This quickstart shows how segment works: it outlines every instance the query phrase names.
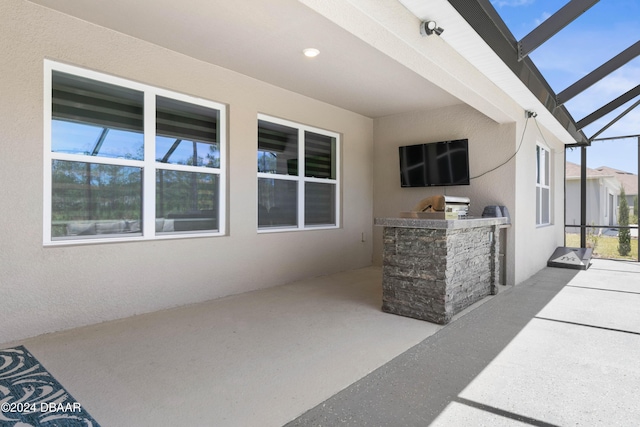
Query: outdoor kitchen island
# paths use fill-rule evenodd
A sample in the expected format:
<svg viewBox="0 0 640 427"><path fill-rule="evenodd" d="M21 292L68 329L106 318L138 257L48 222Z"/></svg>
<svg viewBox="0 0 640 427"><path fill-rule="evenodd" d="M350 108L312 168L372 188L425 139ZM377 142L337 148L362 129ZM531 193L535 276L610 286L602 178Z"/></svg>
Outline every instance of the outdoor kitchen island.
<svg viewBox="0 0 640 427"><path fill-rule="evenodd" d="M508 218L493 218L461 219L456 220L411 218L375 218L375 226L383 226L383 298L382 311L441 324L447 324L453 316L486 296L496 294L499 281L499 231L506 226Z"/></svg>

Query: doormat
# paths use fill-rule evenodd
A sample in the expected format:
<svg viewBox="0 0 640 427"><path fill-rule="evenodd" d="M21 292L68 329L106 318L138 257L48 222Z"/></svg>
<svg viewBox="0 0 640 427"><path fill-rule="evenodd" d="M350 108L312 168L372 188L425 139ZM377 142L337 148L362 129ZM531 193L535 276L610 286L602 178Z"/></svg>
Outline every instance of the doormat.
<svg viewBox="0 0 640 427"><path fill-rule="evenodd" d="M99 427L99 425L82 407L24 346L0 350L0 427Z"/></svg>

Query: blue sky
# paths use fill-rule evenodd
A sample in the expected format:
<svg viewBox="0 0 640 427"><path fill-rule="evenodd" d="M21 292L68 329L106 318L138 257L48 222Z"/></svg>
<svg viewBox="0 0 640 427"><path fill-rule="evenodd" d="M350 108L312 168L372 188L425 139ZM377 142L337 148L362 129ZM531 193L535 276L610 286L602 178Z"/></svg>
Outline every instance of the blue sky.
<svg viewBox="0 0 640 427"><path fill-rule="evenodd" d="M556 93L560 92L640 39L640 0L601 0L531 54L531 58ZM640 56L608 76L568 102L566 106L576 122L629 90L640 84ZM569 0L492 0L493 5L506 23L517 40L521 39L542 22L563 6ZM638 138L600 142L594 142L588 153L587 163L588 167L609 166L637 174L637 154ZM610 137L640 134L640 106L639 106L598 137ZM636 98L584 129L585 134L590 137L636 102ZM579 149L567 153L569 161L579 162Z"/></svg>

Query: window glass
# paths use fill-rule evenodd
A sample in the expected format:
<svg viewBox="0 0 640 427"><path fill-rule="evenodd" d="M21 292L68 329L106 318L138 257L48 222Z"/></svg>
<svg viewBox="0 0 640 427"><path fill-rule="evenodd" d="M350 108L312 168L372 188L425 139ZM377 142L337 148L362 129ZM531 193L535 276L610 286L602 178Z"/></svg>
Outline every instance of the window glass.
<svg viewBox="0 0 640 427"><path fill-rule="evenodd" d="M156 114L156 161L164 163L220 168L220 148L218 140L218 130L219 112L202 106L189 104L184 102L162 97L157 97Z"/></svg>
<svg viewBox="0 0 640 427"><path fill-rule="evenodd" d="M110 235L132 233L140 233L142 213L142 168L69 161L55 160L52 163L52 238L68 236Z"/></svg>
<svg viewBox="0 0 640 427"><path fill-rule="evenodd" d="M307 131L305 134L305 176L310 177L336 179L335 162L335 154L336 138Z"/></svg>
<svg viewBox="0 0 640 427"><path fill-rule="evenodd" d="M160 169L156 171L156 232L171 232L209 230L218 230L218 210L217 201L219 197L219 182L218 175L210 174Z"/></svg>
<svg viewBox="0 0 640 427"><path fill-rule="evenodd" d="M551 223L551 203L550 180L550 151L538 145L536 147L536 225L546 225Z"/></svg>
<svg viewBox="0 0 640 427"><path fill-rule="evenodd" d="M53 152L77 154L114 158L142 159L144 142L143 133L143 93L80 77L54 71L52 79L52 124L51 147Z"/></svg>
<svg viewBox="0 0 640 427"><path fill-rule="evenodd" d="M545 170L544 177L544 184L548 186L550 185L550 160L549 151L545 150L544 151L544 172Z"/></svg>
<svg viewBox="0 0 640 427"><path fill-rule="evenodd" d="M287 175L298 175L298 130L294 128L261 120L258 121L258 172Z"/></svg>
<svg viewBox="0 0 640 427"><path fill-rule="evenodd" d="M537 187L536 192L536 224L542 224L541 219L541 200L542 202L541 189Z"/></svg>
<svg viewBox="0 0 640 427"><path fill-rule="evenodd" d="M204 235L225 234L225 111L222 105L111 76L45 60L45 86L51 90L46 96L50 108L44 111L51 131L45 138L45 161L44 222L44 244L110 238L146 240L169 234Z"/></svg>
<svg viewBox="0 0 640 427"><path fill-rule="evenodd" d="M335 184L312 183L305 183L305 225L332 225L336 224L335 189Z"/></svg>
<svg viewBox="0 0 640 427"><path fill-rule="evenodd" d="M261 227L282 227L297 226L297 207L298 203L297 196L298 182L289 180L262 178L258 178L258 198L259 202L258 215L258 222Z"/></svg>
<svg viewBox="0 0 640 427"><path fill-rule="evenodd" d="M541 184L541 156L541 148L538 146L536 146L536 182L537 184Z"/></svg>
<svg viewBox="0 0 640 427"><path fill-rule="evenodd" d="M541 196L542 204L541 208L542 224L550 224L550 192L549 188L541 188Z"/></svg>
<svg viewBox="0 0 640 427"><path fill-rule="evenodd" d="M322 130L280 119L270 119L260 114L258 124L258 229L272 228L303 229L310 227L334 227L338 225L338 200L339 196L338 163L339 138L336 133Z"/></svg>

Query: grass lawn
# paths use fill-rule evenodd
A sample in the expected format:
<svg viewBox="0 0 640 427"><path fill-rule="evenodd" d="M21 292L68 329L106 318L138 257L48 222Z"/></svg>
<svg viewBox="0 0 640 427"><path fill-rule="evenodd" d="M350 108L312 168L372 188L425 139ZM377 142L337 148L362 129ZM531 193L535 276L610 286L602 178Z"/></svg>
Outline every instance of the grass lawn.
<svg viewBox="0 0 640 427"><path fill-rule="evenodd" d="M634 261L638 260L638 238L631 238L631 253L627 256L621 256L618 252L618 237L600 236L587 235L587 246L594 248L593 256L597 258L634 260ZM566 247L580 247L580 235L573 233L566 233Z"/></svg>

